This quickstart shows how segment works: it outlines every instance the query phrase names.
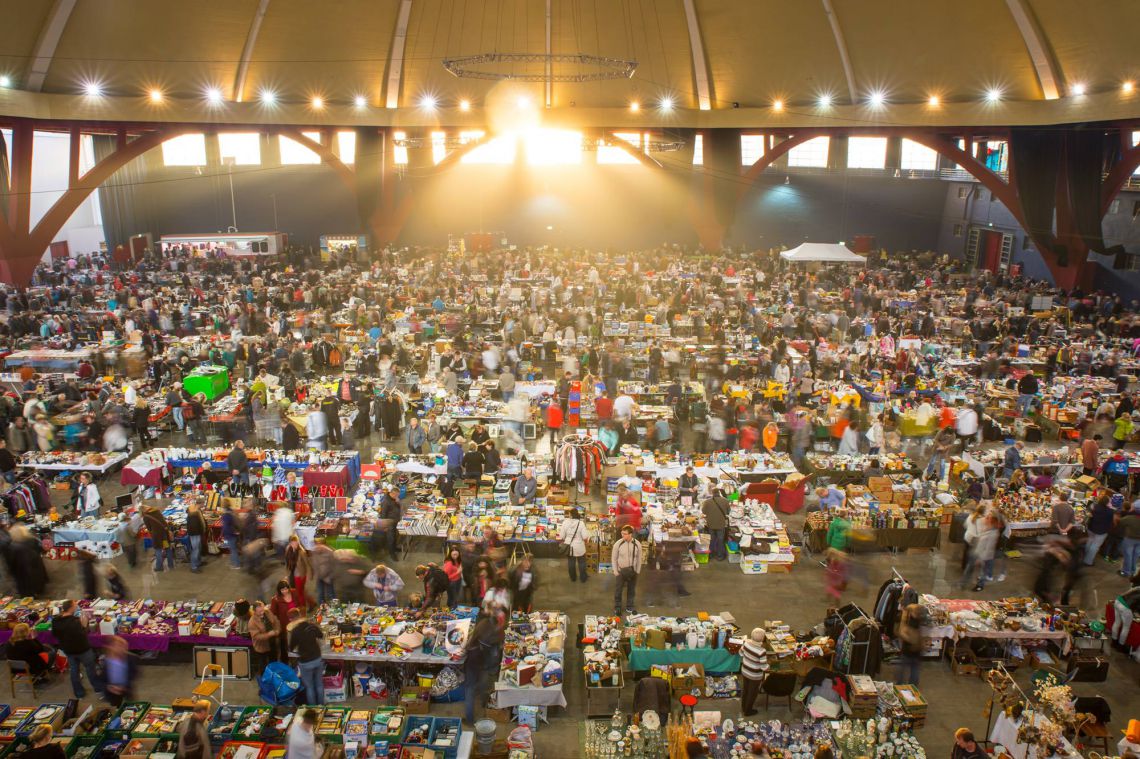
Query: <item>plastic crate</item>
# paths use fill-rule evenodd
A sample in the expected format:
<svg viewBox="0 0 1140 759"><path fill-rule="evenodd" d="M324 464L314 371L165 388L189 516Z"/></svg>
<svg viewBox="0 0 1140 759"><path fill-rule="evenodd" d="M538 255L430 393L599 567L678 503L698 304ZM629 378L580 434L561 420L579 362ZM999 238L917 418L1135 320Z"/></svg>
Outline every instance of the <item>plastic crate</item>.
<svg viewBox="0 0 1140 759"><path fill-rule="evenodd" d="M69 757L94 757L99 747L106 740L102 733L94 735L83 735L73 738L69 743L65 749L65 754Z"/></svg>
<svg viewBox="0 0 1140 759"><path fill-rule="evenodd" d="M370 736L373 741L381 740L395 744L399 742L406 726L407 718L402 708L396 707L381 707L375 710L370 731ZM393 730L386 729L386 724L391 716L399 716L401 720L400 725Z"/></svg>
<svg viewBox="0 0 1140 759"><path fill-rule="evenodd" d="M420 746L427 747L434 725L434 717L419 715L411 715L406 721L404 731L400 741L406 746ZM425 737L423 742L417 742L408 740L415 734L419 734L421 731Z"/></svg>
<svg viewBox="0 0 1140 759"><path fill-rule="evenodd" d="M445 759L456 759L459 745L463 732L462 721L456 718L436 717L434 721L428 745L438 754L442 752ZM454 732L454 742L450 746L438 745L435 743L440 737L441 732L450 729Z"/></svg>

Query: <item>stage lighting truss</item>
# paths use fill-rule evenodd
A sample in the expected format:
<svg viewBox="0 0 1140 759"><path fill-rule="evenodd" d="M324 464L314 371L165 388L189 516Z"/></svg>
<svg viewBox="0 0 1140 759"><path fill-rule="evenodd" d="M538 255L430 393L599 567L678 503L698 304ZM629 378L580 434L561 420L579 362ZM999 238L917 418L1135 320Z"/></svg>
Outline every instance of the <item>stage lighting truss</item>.
<svg viewBox="0 0 1140 759"><path fill-rule="evenodd" d="M628 146L635 149L644 149L648 152L653 153L675 152L684 149L686 143L682 140L650 140L644 145L638 145L616 138L606 137L599 140L587 139L583 138L580 147L581 151L595 151L600 147L617 147ZM430 137L413 137L396 138L393 143L396 147L416 149L437 146L439 142L433 142ZM449 152L470 144L472 140L449 135L443 139L443 147Z"/></svg>
<svg viewBox="0 0 1140 759"><path fill-rule="evenodd" d="M458 78L504 81L578 83L632 78L638 66L638 61L583 54L497 53L485 53L443 60L443 67ZM589 70L574 72L565 70L570 66L585 67ZM522 71L515 71L514 66L522 66Z"/></svg>

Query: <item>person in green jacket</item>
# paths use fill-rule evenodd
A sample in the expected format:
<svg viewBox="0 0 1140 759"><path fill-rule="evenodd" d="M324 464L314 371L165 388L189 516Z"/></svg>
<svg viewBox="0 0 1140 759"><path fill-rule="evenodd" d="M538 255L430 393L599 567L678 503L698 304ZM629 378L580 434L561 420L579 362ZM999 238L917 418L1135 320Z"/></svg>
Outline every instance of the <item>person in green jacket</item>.
<svg viewBox="0 0 1140 759"><path fill-rule="evenodd" d="M837 512L830 525L826 537L826 541L828 546L840 551L846 551L849 543L849 537L851 525L845 514L841 512Z"/></svg>
<svg viewBox="0 0 1140 759"><path fill-rule="evenodd" d="M1114 420L1113 443L1114 450L1118 450L1123 448L1134 431L1134 424L1131 416L1126 413L1122 413Z"/></svg>

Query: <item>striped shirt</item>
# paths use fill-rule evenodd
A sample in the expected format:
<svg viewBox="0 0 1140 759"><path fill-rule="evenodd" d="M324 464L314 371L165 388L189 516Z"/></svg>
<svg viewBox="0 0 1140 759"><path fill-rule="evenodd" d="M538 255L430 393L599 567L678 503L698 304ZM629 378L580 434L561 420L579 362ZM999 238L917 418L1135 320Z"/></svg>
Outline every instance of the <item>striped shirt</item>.
<svg viewBox="0 0 1140 759"><path fill-rule="evenodd" d="M769 668L766 651L761 644L749 639L744 644L741 650L742 661L741 672L744 677L754 680L762 679Z"/></svg>

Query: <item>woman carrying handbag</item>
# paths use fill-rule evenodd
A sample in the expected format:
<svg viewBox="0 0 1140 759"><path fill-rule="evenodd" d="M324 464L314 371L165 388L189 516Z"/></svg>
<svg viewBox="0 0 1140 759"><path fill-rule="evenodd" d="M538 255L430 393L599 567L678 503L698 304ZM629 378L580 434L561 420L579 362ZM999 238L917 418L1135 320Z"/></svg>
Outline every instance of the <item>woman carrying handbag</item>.
<svg viewBox="0 0 1140 759"><path fill-rule="evenodd" d="M585 540L586 530L577 508L570 508L570 517L562 523L559 535L562 544L561 549L567 557L568 573L571 582L578 582L579 576L584 584L588 578L586 566L586 547Z"/></svg>

